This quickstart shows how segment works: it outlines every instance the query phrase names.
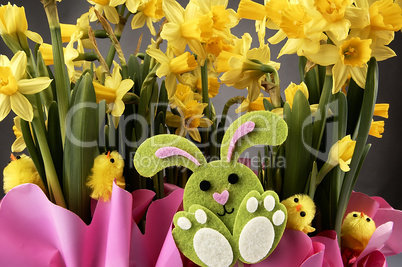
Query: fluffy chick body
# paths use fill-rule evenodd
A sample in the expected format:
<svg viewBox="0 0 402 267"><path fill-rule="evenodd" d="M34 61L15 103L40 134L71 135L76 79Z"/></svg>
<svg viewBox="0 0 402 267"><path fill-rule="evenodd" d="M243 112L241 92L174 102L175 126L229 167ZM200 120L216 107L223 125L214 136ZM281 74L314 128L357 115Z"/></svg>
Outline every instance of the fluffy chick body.
<svg viewBox="0 0 402 267"><path fill-rule="evenodd" d="M314 202L308 195L301 194L297 194L286 199L281 202L286 207L288 215L287 223L286 228L301 231L307 234L315 231L315 228L311 227L312 220L315 218L316 208Z"/></svg>
<svg viewBox="0 0 402 267"><path fill-rule="evenodd" d="M343 222L341 229L341 248L348 248L354 250L358 255L362 252L367 245L372 235L376 229L375 222L368 216L362 212L353 211L353 212L348 213Z"/></svg>
<svg viewBox="0 0 402 267"><path fill-rule="evenodd" d="M16 157L12 156L12 161L4 168L3 173L3 188L5 193L7 193L13 188L19 185L27 183L32 183L38 185L42 190L42 191L46 192L45 186L32 160L29 156L23 154L15 158Z"/></svg>
<svg viewBox="0 0 402 267"><path fill-rule="evenodd" d="M94 163L92 170L92 174L88 177L87 186L92 189L91 197L95 199L99 199L101 198L105 201L109 201L112 193L113 183L116 178L116 183L120 188L125 188L125 180L123 174L124 165L124 161L120 154L116 151L112 152L107 154L102 154L96 157Z"/></svg>

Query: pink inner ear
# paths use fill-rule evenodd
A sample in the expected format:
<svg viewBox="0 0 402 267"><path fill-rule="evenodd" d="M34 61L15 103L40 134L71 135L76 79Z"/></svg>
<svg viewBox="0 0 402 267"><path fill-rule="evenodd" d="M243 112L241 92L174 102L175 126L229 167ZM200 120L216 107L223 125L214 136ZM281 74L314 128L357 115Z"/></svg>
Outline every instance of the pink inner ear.
<svg viewBox="0 0 402 267"><path fill-rule="evenodd" d="M242 137L254 130L255 126L255 123L252 121L247 121L238 128L234 134L230 142L228 150L227 159L229 161L231 160L232 154L234 150L236 142Z"/></svg>
<svg viewBox="0 0 402 267"><path fill-rule="evenodd" d="M200 165L199 161L187 152L183 150L176 147L172 147L168 146L169 147L164 147L159 149L155 152L155 156L161 159L167 158L168 157L175 156L179 155L185 157L191 161L198 166L200 166Z"/></svg>

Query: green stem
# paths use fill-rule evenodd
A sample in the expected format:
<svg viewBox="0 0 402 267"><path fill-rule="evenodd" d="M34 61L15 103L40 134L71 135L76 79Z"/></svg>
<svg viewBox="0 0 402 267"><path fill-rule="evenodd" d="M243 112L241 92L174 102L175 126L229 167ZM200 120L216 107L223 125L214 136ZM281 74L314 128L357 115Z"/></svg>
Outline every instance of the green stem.
<svg viewBox="0 0 402 267"><path fill-rule="evenodd" d="M61 35L60 25L59 21L57 8L56 1L47 1L43 0L42 2L44 6L47 17L49 23L52 43L52 47L54 63L54 67L56 87L57 101L59 110L59 114L61 133L63 145L64 145L65 135L65 121L66 115L68 111L69 105L68 101L69 99L69 81L65 64L63 50Z"/></svg>

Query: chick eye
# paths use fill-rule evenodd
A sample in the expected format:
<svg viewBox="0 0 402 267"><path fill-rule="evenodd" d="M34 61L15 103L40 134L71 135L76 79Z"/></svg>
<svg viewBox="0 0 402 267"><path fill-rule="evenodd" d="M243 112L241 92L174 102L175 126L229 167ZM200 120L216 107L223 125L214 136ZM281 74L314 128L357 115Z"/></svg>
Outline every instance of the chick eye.
<svg viewBox="0 0 402 267"><path fill-rule="evenodd" d="M307 216L306 215L306 214L303 210L301 213L300 211L300 216L303 217Z"/></svg>
<svg viewBox="0 0 402 267"><path fill-rule="evenodd" d="M358 217L358 214L354 213L356 214L353 214L353 217Z"/></svg>
<svg viewBox="0 0 402 267"><path fill-rule="evenodd" d="M16 159L20 159L22 157L18 156L17 155Z"/></svg>
<svg viewBox="0 0 402 267"><path fill-rule="evenodd" d="M108 152L105 152L104 155L108 155Z"/></svg>
<svg viewBox="0 0 402 267"><path fill-rule="evenodd" d="M372 220L370 218L366 218L366 221L369 222Z"/></svg>
<svg viewBox="0 0 402 267"><path fill-rule="evenodd" d="M210 189L211 185L209 181L203 180L204 181L200 182L200 188L202 191L206 191Z"/></svg>
<svg viewBox="0 0 402 267"><path fill-rule="evenodd" d="M298 198L294 198L294 202L297 203L299 202L299 199Z"/></svg>
<svg viewBox="0 0 402 267"><path fill-rule="evenodd" d="M110 160L111 163L114 163L115 161L112 157Z"/></svg>
<svg viewBox="0 0 402 267"><path fill-rule="evenodd" d="M239 178L237 174L233 173L231 174L230 174L228 178L228 182L231 184L234 184L238 182Z"/></svg>

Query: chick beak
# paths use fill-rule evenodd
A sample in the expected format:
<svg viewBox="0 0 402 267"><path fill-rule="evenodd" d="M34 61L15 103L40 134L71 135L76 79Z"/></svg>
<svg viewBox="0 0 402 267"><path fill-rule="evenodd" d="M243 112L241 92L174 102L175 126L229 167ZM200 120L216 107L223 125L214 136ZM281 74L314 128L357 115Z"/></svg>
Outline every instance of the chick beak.
<svg viewBox="0 0 402 267"><path fill-rule="evenodd" d="M303 205L299 204L296 206L296 210L299 211L301 210L302 206Z"/></svg>
<svg viewBox="0 0 402 267"><path fill-rule="evenodd" d="M362 211L361 214L360 214L362 218L364 217L364 213Z"/></svg>
<svg viewBox="0 0 402 267"><path fill-rule="evenodd" d="M11 152L10 158L12 161L16 161L17 159Z"/></svg>
<svg viewBox="0 0 402 267"><path fill-rule="evenodd" d="M108 151L107 156L108 160L110 157L110 151Z"/></svg>

